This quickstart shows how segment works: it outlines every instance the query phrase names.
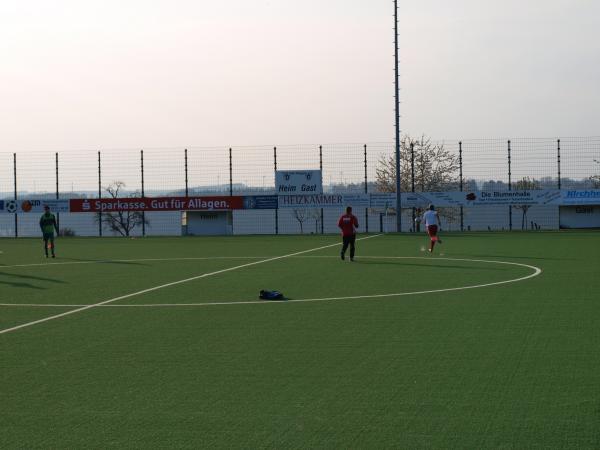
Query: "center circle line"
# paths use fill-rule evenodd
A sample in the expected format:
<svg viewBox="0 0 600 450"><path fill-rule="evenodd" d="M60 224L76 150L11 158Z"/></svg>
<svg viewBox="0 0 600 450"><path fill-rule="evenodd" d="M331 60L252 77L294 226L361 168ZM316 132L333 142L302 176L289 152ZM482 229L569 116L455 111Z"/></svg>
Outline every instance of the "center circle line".
<svg viewBox="0 0 600 450"><path fill-rule="evenodd" d="M451 261L478 262L492 264L500 264L524 267L534 271L528 275L517 278L473 285L428 290L378 294L369 294L365 295L296 299L292 299L284 301L266 301L262 300L230 301L195 303L167 303L145 304L110 304L98 306L102 308L153 307L196 307L253 304L279 304L309 302L330 301L342 300L387 298L404 296L456 291L488 287L518 282L533 278L541 274L543 270L536 266L521 263L506 261L461 258L439 257L395 256L364 256L360 258L375 259L424 259L432 261L440 260ZM28 304L0 303L0 306L7 307L11 306L18 307L46 307L51 308L56 307L71 308L84 307L89 305L81 304ZM338 258L337 256L317 255L304 258ZM230 257L233 259L242 257ZM256 257L245 257L251 259ZM178 260L173 258L167 260Z"/></svg>

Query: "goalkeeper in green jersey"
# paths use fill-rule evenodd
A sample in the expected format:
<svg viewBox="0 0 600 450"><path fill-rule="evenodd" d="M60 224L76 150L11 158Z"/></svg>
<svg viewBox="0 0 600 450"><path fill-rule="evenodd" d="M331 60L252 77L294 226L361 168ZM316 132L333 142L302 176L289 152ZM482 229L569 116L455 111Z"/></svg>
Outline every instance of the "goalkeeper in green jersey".
<svg viewBox="0 0 600 450"><path fill-rule="evenodd" d="M41 217L39 223L42 231L44 243L45 256L48 258L48 250L50 247L52 258L55 258L54 233L55 229L58 236L58 229L56 219L54 215L50 211L49 206L44 206L45 212Z"/></svg>

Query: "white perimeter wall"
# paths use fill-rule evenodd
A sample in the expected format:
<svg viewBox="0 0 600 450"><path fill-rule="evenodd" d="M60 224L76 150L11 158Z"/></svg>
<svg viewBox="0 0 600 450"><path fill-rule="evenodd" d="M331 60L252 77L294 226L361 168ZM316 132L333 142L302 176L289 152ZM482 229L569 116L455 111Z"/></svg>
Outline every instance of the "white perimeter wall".
<svg viewBox="0 0 600 450"><path fill-rule="evenodd" d="M509 230L508 206L493 207L464 208L463 215L465 232L470 225L472 231L499 230ZM275 234L275 210L241 210L233 212L233 234ZM181 212L150 212L145 215L150 223L146 228L146 235L167 236L181 236ZM94 213L62 213L59 217L61 229L68 228L74 231L77 236L98 236L98 226L94 219ZM532 221L546 230L559 228L559 208L555 206L533 206L527 212L526 228L530 229ZM36 237L40 235L38 214L19 214L18 219L18 228L19 236L31 236ZM300 226L291 209L279 209L279 234L300 234ZM385 232L396 232L396 216L383 216L381 225L379 214L368 214L369 232L379 232L382 224ZM338 233L337 221L344 209L323 209L324 233ZM0 237L14 237L14 216L10 214L0 214ZM319 220L313 216L305 221L303 225L305 234L320 233L321 229ZM443 231L460 231L460 211L457 207L453 222L443 221ZM402 215L402 231L409 232L413 226L411 209L405 209ZM521 230L523 211L513 207L512 216L513 230ZM354 210L360 222L359 231L365 231L365 210ZM105 227L102 235L111 236L116 235ZM133 236L141 236L141 228L137 227L132 233Z"/></svg>

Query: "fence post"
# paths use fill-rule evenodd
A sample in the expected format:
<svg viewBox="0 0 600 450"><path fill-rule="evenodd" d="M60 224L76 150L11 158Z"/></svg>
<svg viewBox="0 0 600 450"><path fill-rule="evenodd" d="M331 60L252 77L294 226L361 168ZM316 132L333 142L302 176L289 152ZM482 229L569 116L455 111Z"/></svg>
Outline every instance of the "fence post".
<svg viewBox="0 0 600 450"><path fill-rule="evenodd" d="M56 152L55 155L55 163L56 183L56 198L58 201L59 197L59 161L58 152ZM60 212L56 212L57 226L60 231Z"/></svg>
<svg viewBox="0 0 600 450"><path fill-rule="evenodd" d="M233 195L232 166L232 148L229 148L229 195L231 196Z"/></svg>
<svg viewBox="0 0 600 450"><path fill-rule="evenodd" d="M143 199L145 197L144 182L144 153L143 148L141 151L140 149L141 167L140 165L141 171L141 195ZM142 211L142 236L145 236L146 232L145 225L145 211Z"/></svg>
<svg viewBox="0 0 600 450"><path fill-rule="evenodd" d="M279 228L278 207L278 203L277 201L277 206L275 210L275 234L279 234ZM275 173L277 170L277 147L275 146L273 150L274 151L273 156L274 154L274 167ZM278 196L278 192L276 190L274 195Z"/></svg>
<svg viewBox="0 0 600 450"><path fill-rule="evenodd" d="M323 167L323 162L322 145L319 145L319 157L320 165L321 177L322 179ZM324 210L322 207L320 210L321 234L324 234Z"/></svg>
<svg viewBox="0 0 600 450"><path fill-rule="evenodd" d="M560 191L562 185L561 178L561 155L560 153L561 149L560 144L561 140L557 138L557 160L558 178L557 182L558 188ZM559 231L561 228L561 208L562 207L558 206L558 213Z"/></svg>
<svg viewBox="0 0 600 450"><path fill-rule="evenodd" d="M425 167L423 151L421 151L420 159L421 169L420 167L421 183L421 187L420 185L421 192L425 192Z"/></svg>
<svg viewBox="0 0 600 450"><path fill-rule="evenodd" d="M188 158L187 149L185 149L184 152L184 161L185 181L185 197L189 197L188 182Z"/></svg>
<svg viewBox="0 0 600 450"><path fill-rule="evenodd" d="M13 165L14 187L14 197L15 205L17 202L17 172L16 153L13 153ZM15 238L19 237L18 236L18 215L16 211L16 209L14 215Z"/></svg>
<svg viewBox="0 0 600 450"><path fill-rule="evenodd" d="M414 155L414 144L412 141L410 145L411 157L411 192L415 193L415 168L414 164L415 160ZM413 231L417 231L416 228L416 209L414 206L412 209L412 227Z"/></svg>
<svg viewBox="0 0 600 450"><path fill-rule="evenodd" d="M365 193L368 197L368 174L367 151L367 146L365 143L364 148L364 171L365 189ZM369 231L369 216L368 214L369 210L369 206L365 207L365 230L367 234Z"/></svg>
<svg viewBox="0 0 600 450"><path fill-rule="evenodd" d="M462 148L462 141L459 141L459 186L461 193L463 190L463 171ZM461 204L460 211L460 223L461 231L464 231L464 210L462 205Z"/></svg>
<svg viewBox="0 0 600 450"><path fill-rule="evenodd" d="M560 143L560 139L558 139L557 142L557 164L558 174L558 178L557 183L558 181L558 188L560 191L561 187L561 156L560 152L561 150Z"/></svg>
<svg viewBox="0 0 600 450"><path fill-rule="evenodd" d="M512 141L508 140L508 190L510 191L512 190L511 175L511 142ZM509 230L512 231L512 205L513 204L509 205Z"/></svg>
<svg viewBox="0 0 600 450"><path fill-rule="evenodd" d="M102 152L98 151L98 198L102 198L101 179L102 181L101 174L101 153ZM102 211L98 212L98 216L99 236L102 237Z"/></svg>
<svg viewBox="0 0 600 450"><path fill-rule="evenodd" d="M399 40L398 27L399 23L398 16L398 0L394 0L394 47L395 51L394 60L394 87L395 109L395 162L396 184L396 224L398 233L402 233L401 200L401 167L400 154L401 150L400 133L400 102L399 95L400 91L399 76Z"/></svg>

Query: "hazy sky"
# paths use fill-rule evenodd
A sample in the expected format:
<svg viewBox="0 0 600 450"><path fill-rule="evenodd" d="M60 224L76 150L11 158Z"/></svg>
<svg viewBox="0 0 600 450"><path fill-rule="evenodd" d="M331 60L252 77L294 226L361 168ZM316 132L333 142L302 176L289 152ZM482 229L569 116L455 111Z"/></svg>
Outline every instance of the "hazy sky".
<svg viewBox="0 0 600 450"><path fill-rule="evenodd" d="M393 1L387 0L105 0L0 0L0 151L84 149L392 141L394 137L393 92ZM439 139L494 137L546 137L600 134L600 0L399 0L401 41L401 131L413 134L425 133Z"/></svg>

